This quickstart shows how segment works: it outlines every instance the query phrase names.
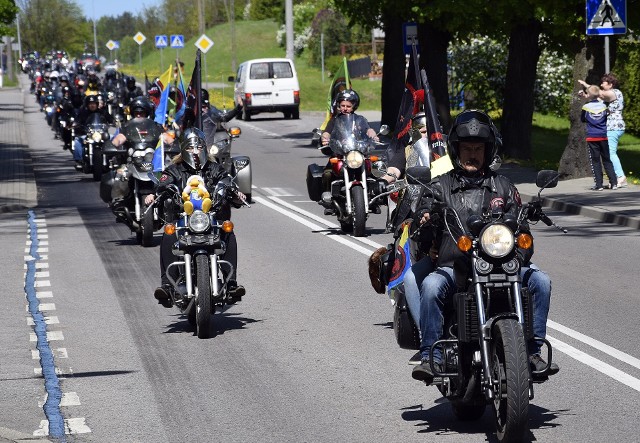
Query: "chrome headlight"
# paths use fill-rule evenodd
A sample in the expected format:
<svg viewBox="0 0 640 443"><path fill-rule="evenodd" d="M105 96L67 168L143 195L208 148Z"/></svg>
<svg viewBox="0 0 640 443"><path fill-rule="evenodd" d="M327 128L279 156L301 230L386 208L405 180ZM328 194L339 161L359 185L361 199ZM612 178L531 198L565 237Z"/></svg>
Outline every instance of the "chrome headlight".
<svg viewBox="0 0 640 443"><path fill-rule="evenodd" d="M93 132L91 135L91 139L96 142L100 142L102 139L102 134L99 132Z"/></svg>
<svg viewBox="0 0 640 443"><path fill-rule="evenodd" d="M196 233L201 233L207 230L210 226L210 220L209 215L199 210L195 210L189 218L188 224L190 229Z"/></svg>
<svg viewBox="0 0 640 443"><path fill-rule="evenodd" d="M215 144L214 144L210 147L209 151L210 155L215 156L218 154L219 150L218 146Z"/></svg>
<svg viewBox="0 0 640 443"><path fill-rule="evenodd" d="M481 233L480 242L482 250L491 257L498 258L508 255L514 249L515 239L513 233L506 225L500 224L499 223L490 225Z"/></svg>
<svg viewBox="0 0 640 443"><path fill-rule="evenodd" d="M358 168L363 164L364 160L364 158L363 154L357 151L351 151L347 154L346 158L347 166L350 168Z"/></svg>

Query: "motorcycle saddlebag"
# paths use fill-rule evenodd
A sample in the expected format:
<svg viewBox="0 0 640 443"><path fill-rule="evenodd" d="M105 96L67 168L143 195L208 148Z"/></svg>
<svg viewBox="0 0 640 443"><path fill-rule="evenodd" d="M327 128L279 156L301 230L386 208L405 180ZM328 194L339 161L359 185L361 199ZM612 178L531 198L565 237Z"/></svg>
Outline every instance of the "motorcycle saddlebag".
<svg viewBox="0 0 640 443"><path fill-rule="evenodd" d="M323 189L322 182L322 178L324 167L314 163L309 165L308 164L306 181L307 185L308 193L310 200L317 201L321 200L321 196Z"/></svg>
<svg viewBox="0 0 640 443"><path fill-rule="evenodd" d="M106 203L110 203L112 199L112 190L116 174L116 170L111 170L102 175L100 186L100 198Z"/></svg>

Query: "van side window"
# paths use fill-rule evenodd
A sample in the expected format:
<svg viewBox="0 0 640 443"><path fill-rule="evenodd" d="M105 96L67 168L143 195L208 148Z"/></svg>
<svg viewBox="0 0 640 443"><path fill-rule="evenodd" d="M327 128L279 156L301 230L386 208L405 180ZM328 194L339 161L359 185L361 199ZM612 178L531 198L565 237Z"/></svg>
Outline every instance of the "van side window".
<svg viewBox="0 0 640 443"><path fill-rule="evenodd" d="M273 78L292 78L293 74L291 66L288 62L273 62L272 64L273 74Z"/></svg>
<svg viewBox="0 0 640 443"><path fill-rule="evenodd" d="M237 82L241 82L242 80L244 68L244 66L240 66L237 73Z"/></svg>
<svg viewBox="0 0 640 443"><path fill-rule="evenodd" d="M269 79L269 63L255 63L251 65L250 72L250 79Z"/></svg>

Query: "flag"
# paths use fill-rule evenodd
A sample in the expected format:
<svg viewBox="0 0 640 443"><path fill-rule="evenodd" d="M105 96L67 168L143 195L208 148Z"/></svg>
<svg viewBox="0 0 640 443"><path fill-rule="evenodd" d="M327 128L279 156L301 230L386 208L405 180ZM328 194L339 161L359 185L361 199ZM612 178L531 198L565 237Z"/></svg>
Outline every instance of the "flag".
<svg viewBox="0 0 640 443"><path fill-rule="evenodd" d="M201 84L201 52L199 48L196 52L196 57L194 65L194 68L190 82L186 92L186 105L185 118L183 119L182 128L183 130L192 126L202 129Z"/></svg>
<svg viewBox="0 0 640 443"><path fill-rule="evenodd" d="M164 146L163 137L164 136L160 135L159 140L155 148L155 149L152 161L153 168L153 172L160 172L164 170L164 161L165 157L164 152Z"/></svg>
<svg viewBox="0 0 640 443"><path fill-rule="evenodd" d="M388 285L389 290L402 283L405 275L412 265L411 262L409 235L410 222L405 222L401 227L402 233L396 245L395 254L395 258Z"/></svg>
<svg viewBox="0 0 640 443"><path fill-rule="evenodd" d="M343 57L343 61L340 67L336 72L329 90L326 116L324 121L320 127L323 131L336 111L333 107L333 103L338 93L346 89L351 89L351 84L349 76L346 57Z"/></svg>
<svg viewBox="0 0 640 443"><path fill-rule="evenodd" d="M178 75L176 87L175 108L174 121L179 122L182 118L185 113L186 109L186 92L184 82L184 78L181 69L178 69ZM179 66L179 64L176 65Z"/></svg>
<svg viewBox="0 0 640 443"><path fill-rule="evenodd" d="M389 160L396 153L403 151L409 142L409 132L411 125L411 117L415 114L419 112L420 108L424 101L424 91L421 87L420 82L421 78L418 72L417 47L416 49L415 40L412 44L412 53L409 61L409 65L405 83L405 87L395 126L395 135L391 140L388 150L388 154Z"/></svg>
<svg viewBox="0 0 640 443"><path fill-rule="evenodd" d="M157 80L156 84L160 88L161 92L160 98L156 108L155 116L154 120L158 123L163 125L165 124L168 107L169 96L170 88L170 84L172 76L172 66L171 64L165 73Z"/></svg>
<svg viewBox="0 0 640 443"><path fill-rule="evenodd" d="M427 128L432 159L435 160L446 155L446 144L442 132L442 128L438 117L435 100L433 93L427 78L424 68L421 72L421 77L424 88L425 116L426 116Z"/></svg>

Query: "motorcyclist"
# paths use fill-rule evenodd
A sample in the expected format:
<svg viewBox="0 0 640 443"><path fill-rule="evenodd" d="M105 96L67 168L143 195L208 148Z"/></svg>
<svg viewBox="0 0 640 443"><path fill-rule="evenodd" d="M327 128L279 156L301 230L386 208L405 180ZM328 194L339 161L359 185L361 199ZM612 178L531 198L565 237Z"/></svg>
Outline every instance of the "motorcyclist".
<svg viewBox="0 0 640 443"><path fill-rule="evenodd" d="M204 132L196 128L189 128L180 136L180 154L173 159L172 164L163 171L156 189L156 193L148 195L145 199L145 204L150 205L155 199L155 195L160 195L171 184L176 185L180 190L184 188L189 177L196 174L200 175L205 181L207 189L213 189L219 180L229 176L223 167L217 163L208 159ZM166 275L168 265L178 259L172 253L172 246L176 240L175 235L169 235L165 233L162 238L160 258L161 286L155 290L154 296L162 306L172 307L171 293L173 289ZM232 232L224 235L227 248L223 258L233 264L234 272L230 277L227 287L232 300L239 300L246 292L244 287L237 284L236 278L237 272L237 245L235 234ZM220 215L224 219L230 219L230 206L227 202ZM244 194L238 192L238 199L245 200ZM239 205L241 201L235 200L232 204Z"/></svg>
<svg viewBox="0 0 640 443"><path fill-rule="evenodd" d="M335 99L333 108L339 112L328 123L321 136L321 142L322 146L328 146L335 123L337 117L343 114L354 114L355 120L355 129L371 138L375 141L379 141L376 131L371 128L367 120L364 116L355 114L360 102L359 96L354 90L346 89L337 94ZM322 180L324 192L320 202L331 202L331 197L330 193L332 178L332 165L330 160L325 167ZM325 215L332 215L334 210L330 207L325 207Z"/></svg>
<svg viewBox="0 0 640 443"><path fill-rule="evenodd" d="M139 96L143 96L143 92L140 87L136 85L136 79L132 76L128 76L125 81L126 87L126 95L125 99L127 103Z"/></svg>
<svg viewBox="0 0 640 443"><path fill-rule="evenodd" d="M129 128L134 128L139 125L142 119L153 119L155 115L155 107L152 101L148 98L144 96L138 96L129 102L128 107L132 119L125 124L122 130L111 141L114 146L119 147L127 141L126 132L127 134ZM162 133L165 144L170 144L174 142L174 133L172 132L165 131L163 126L157 123L159 133Z"/></svg>
<svg viewBox="0 0 640 443"><path fill-rule="evenodd" d="M448 151L455 168L430 182L434 192L423 198L416 212L415 222L422 224L429 222L435 202L443 203L457 211L462 221L473 214L481 215L487 211L501 208L504 212L516 215L521 206L520 194L509 179L493 171L489 166L497 153L499 135L489 116L482 111L468 110L461 113L454 122L448 138ZM429 362L431 345L443 335L443 306L447 297L452 296L456 290L453 269L454 260L470 260L456 246L450 236L445 233L436 237L441 239L439 246L436 270L420 280L406 275L404 280L405 288L413 283L418 287L406 290L420 290L420 311L419 316L422 362L413 368L412 377L430 384L434 377ZM551 293L551 282L548 276L531 263L532 250L518 249L518 257L522 265L521 272L523 286L527 286L533 298L534 311L533 330L534 335L543 339L546 335L546 325ZM532 370L544 370L548 364L540 357L542 343L532 341L528 343L529 359ZM437 370L441 369L442 357L437 348L432 356ZM559 367L552 362L548 375L558 373Z"/></svg>
<svg viewBox="0 0 640 443"><path fill-rule="evenodd" d="M79 133L83 132L90 116L97 113L100 114L102 119L107 123L113 125L114 123L113 117L104 110L99 108L99 99L97 95L86 95L84 101L84 105L79 112L75 124ZM73 157L76 162L75 166L76 170L82 170L83 141L86 135L78 135L74 142L74 146Z"/></svg>

